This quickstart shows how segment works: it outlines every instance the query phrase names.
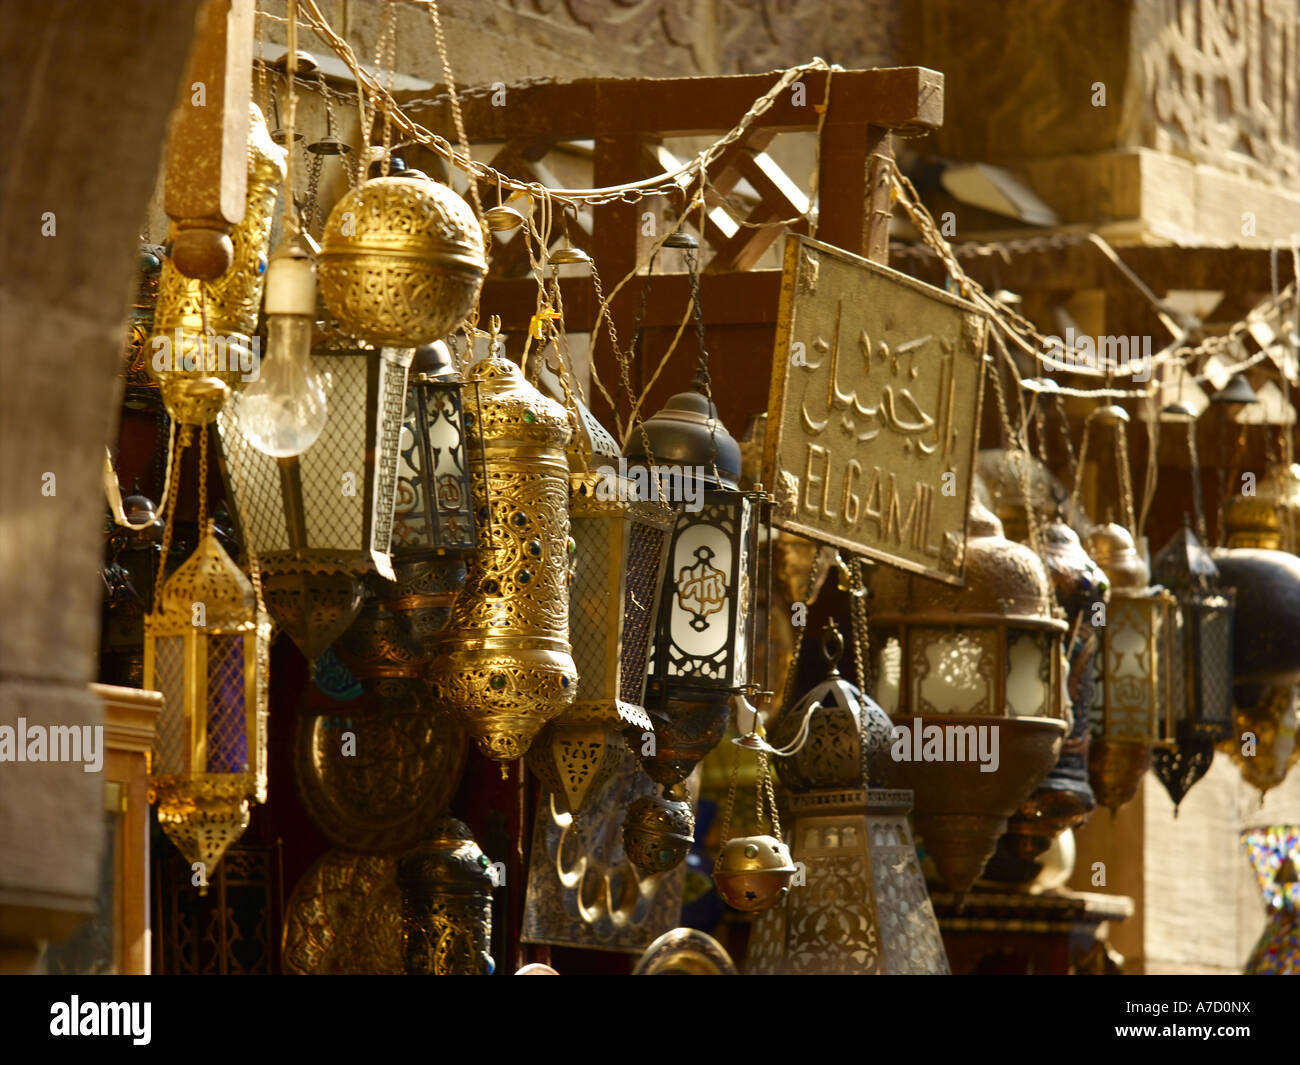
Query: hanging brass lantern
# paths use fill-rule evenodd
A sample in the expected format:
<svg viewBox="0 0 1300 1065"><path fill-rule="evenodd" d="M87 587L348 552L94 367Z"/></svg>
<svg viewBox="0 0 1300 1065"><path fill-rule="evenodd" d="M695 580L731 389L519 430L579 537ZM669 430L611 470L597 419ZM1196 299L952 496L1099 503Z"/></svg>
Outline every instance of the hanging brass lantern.
<svg viewBox="0 0 1300 1065"><path fill-rule="evenodd" d="M624 851L634 866L646 874L662 873L677 866L686 856L694 841L695 822L693 811L681 785L677 784L664 795L642 795L629 805L623 824Z"/></svg>
<svg viewBox="0 0 1300 1065"><path fill-rule="evenodd" d="M871 765L888 758L894 729L885 711L839 674L836 664L843 652L843 640L832 621L822 633L822 652L830 671L826 679L783 712L772 732L774 742L803 740L794 753L778 762L779 773L791 792L793 856L804 874L783 903L761 913L754 925L748 945L747 972L779 974L948 973L946 955L907 823L912 797L909 792L866 787Z"/></svg>
<svg viewBox="0 0 1300 1065"><path fill-rule="evenodd" d="M164 831L191 864L201 863L205 885L228 847L240 838L250 820L250 803L266 801L267 682L269 659L270 620L257 609L253 586L221 547L210 525L193 555L169 577L163 587L159 606L145 621L144 687L164 693L164 707L155 740L149 789Z"/></svg>
<svg viewBox="0 0 1300 1065"><path fill-rule="evenodd" d="M1109 596L1109 580L1084 550L1073 529L1059 518L1047 524L1042 533L1043 557L1069 628L1066 643L1066 699L1073 717L1057 763L1032 795L1022 803L1011 820L986 875L995 880L1024 882L1038 874L1037 858L1049 849L1057 835L1084 824L1097 804L1088 776L1089 715L1093 699L1091 662L1101 644L1092 619L1099 606L1103 609Z"/></svg>
<svg viewBox="0 0 1300 1065"><path fill-rule="evenodd" d="M1280 783L1300 755L1296 742L1296 685L1300 683L1300 592L1300 558L1278 549L1282 537L1277 509L1269 508L1267 527L1252 522L1258 511L1253 507L1229 505L1225 510L1228 547L1210 552L1224 587L1234 589L1236 600L1235 629L1233 645L1233 735L1219 747L1231 756L1245 779L1263 793ZM1245 540L1258 546L1236 546Z"/></svg>
<svg viewBox="0 0 1300 1065"><path fill-rule="evenodd" d="M573 582L570 591L570 641L578 674L577 700L542 730L529 752L529 764L565 813L579 813L607 778L623 763L620 748L626 744L638 752L654 728L643 707L647 658L663 575L665 542L674 519L672 509L640 500L638 485L618 471L620 454L616 443L577 396L569 398L577 426L568 449L570 476L570 530L575 545Z"/></svg>
<svg viewBox="0 0 1300 1065"><path fill-rule="evenodd" d="M492 975L496 966L490 954L492 893L496 885L493 869L465 824L453 818L444 818L435 829L433 837L398 859L397 882L402 894L403 961L407 975Z"/></svg>
<svg viewBox="0 0 1300 1065"><path fill-rule="evenodd" d="M313 660L353 623L363 603L363 577L370 571L394 579L390 555L407 371L414 349L365 350L318 345L311 356L317 372L331 380L333 396L324 426L317 441L299 455L275 458L254 447L241 431L239 411L228 406L218 417L226 470L237 501L242 537L250 541L262 562L267 609L309 660Z"/></svg>
<svg viewBox="0 0 1300 1065"><path fill-rule="evenodd" d="M465 590L458 598L428 676L436 703L459 713L482 752L493 760L508 761L524 755L542 726L572 703L578 681L568 638L570 558L575 546L569 534L567 445L572 431L567 411L526 382L517 364L494 353L472 367L467 378L465 424L472 448L482 448L481 468L474 470L475 513L488 531L488 546L471 556Z"/></svg>
<svg viewBox="0 0 1300 1065"><path fill-rule="evenodd" d="M1260 499L1272 504L1277 511L1279 520L1279 549L1295 554L1300 553L1300 464L1281 462L1270 466L1261 479L1257 493Z"/></svg>
<svg viewBox="0 0 1300 1065"><path fill-rule="evenodd" d="M881 761L882 784L915 791L915 825L944 882L959 896L969 889L992 855L1010 817L1057 763L1066 729L1063 718L1062 639L1065 632L1047 572L1034 551L1006 539L999 519L973 500L967 532L965 586L959 589L881 566L873 572L872 591L880 602L872 618L878 701L894 720L896 735L889 759Z"/></svg>
<svg viewBox="0 0 1300 1065"><path fill-rule="evenodd" d="M1115 811L1134 797L1151 762L1154 743L1173 737L1162 734L1161 727L1174 700L1172 652L1179 618L1175 598L1161 587L1148 587L1149 570L1136 551L1131 535L1120 525L1110 522L1094 528L1085 541L1086 549L1107 575L1112 587L1104 625L1100 627L1101 646L1092 663L1093 701L1090 716L1089 772L1092 786L1099 802Z"/></svg>
<svg viewBox="0 0 1300 1065"><path fill-rule="evenodd" d="M751 493L738 490L741 461L739 446L718 419L716 407L698 389L673 396L661 411L644 423L644 433L633 433L625 451L629 466L649 471L654 490L683 497L667 552L666 570L652 648L646 699L656 734L655 753L641 757L647 776L666 786L682 781L720 740L726 726L730 697L752 690L761 509L766 499L758 486Z"/></svg>
<svg viewBox="0 0 1300 1065"><path fill-rule="evenodd" d="M260 369L260 344L255 340L275 203L286 173L285 150L272 141L259 108L250 103L250 131L245 218L230 231L235 256L229 269L214 281L202 281L182 275L170 258L163 263L147 356L151 373L158 380L167 412L180 423L202 425L213 420L229 392L254 378Z"/></svg>
<svg viewBox="0 0 1300 1065"><path fill-rule="evenodd" d="M1178 598L1178 621L1171 644L1173 654L1171 699L1164 712L1171 718L1161 732L1173 735L1174 744L1153 751L1154 770L1175 804L1175 815L1184 795L1207 772L1212 762L1216 745L1231 733L1234 593L1219 590L1219 569L1190 528L1185 525L1154 559L1153 577Z"/></svg>
<svg viewBox="0 0 1300 1065"><path fill-rule="evenodd" d="M755 835L728 839L718 856L713 875L719 896L732 908L745 912L761 912L784 901L789 892L791 882L797 871L787 845L778 838L770 835Z"/></svg>
<svg viewBox="0 0 1300 1065"><path fill-rule="evenodd" d="M344 194L334 206L323 230L319 274L322 295L330 310L347 334L379 346L412 347L437 341L451 334L475 306L487 268L482 231L468 204L451 189L413 170L405 175L373 178Z"/></svg>

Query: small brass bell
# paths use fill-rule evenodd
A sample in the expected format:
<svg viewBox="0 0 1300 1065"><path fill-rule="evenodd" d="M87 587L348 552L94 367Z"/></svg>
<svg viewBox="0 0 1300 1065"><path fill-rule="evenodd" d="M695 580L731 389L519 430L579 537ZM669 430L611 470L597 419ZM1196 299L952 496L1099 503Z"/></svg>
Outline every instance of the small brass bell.
<svg viewBox="0 0 1300 1065"><path fill-rule="evenodd" d="M746 912L763 911L783 901L788 893L791 881L796 871L787 845L769 834L734 838L726 843L719 856L713 876L719 895L732 908Z"/></svg>
<svg viewBox="0 0 1300 1065"><path fill-rule="evenodd" d="M507 232L516 229L525 224L525 218L519 211L506 205L501 205L487 209L485 217L490 232Z"/></svg>
<svg viewBox="0 0 1300 1065"><path fill-rule="evenodd" d="M695 824L692 809L678 788L672 788L665 798L654 794L641 796L629 806L623 825L624 852L635 867L647 875L662 873L677 866L686 856L693 842Z"/></svg>
<svg viewBox="0 0 1300 1065"><path fill-rule="evenodd" d="M554 267L565 265L589 266L593 263L591 258L583 249L572 247L564 247L553 250L548 259L548 264Z"/></svg>

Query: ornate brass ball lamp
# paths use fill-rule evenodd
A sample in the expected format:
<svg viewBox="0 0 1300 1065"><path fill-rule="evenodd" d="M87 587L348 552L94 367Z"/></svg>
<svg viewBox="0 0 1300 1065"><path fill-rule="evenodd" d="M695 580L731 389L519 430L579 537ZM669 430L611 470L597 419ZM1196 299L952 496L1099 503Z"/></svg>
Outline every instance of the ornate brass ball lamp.
<svg viewBox="0 0 1300 1065"><path fill-rule="evenodd" d="M1067 626L1059 615L1047 571L1031 549L1006 539L1000 521L975 500L967 531L965 588L956 588L881 566L873 574L873 592L882 602L873 615L878 701L894 720L897 734L889 758L881 762L882 784L915 791L915 825L944 882L959 895L968 890L989 860L1010 817L1057 763L1066 729L1063 718L1062 641ZM998 743L997 767L990 770L994 737ZM976 751L980 735L985 736L984 758Z"/></svg>
<svg viewBox="0 0 1300 1065"><path fill-rule="evenodd" d="M439 340L451 334L475 306L486 270L483 233L469 206L454 190L415 172L367 180L342 196L332 209L323 231L320 261L320 287L327 306L348 334L379 346L413 347Z"/></svg>
<svg viewBox="0 0 1300 1065"><path fill-rule="evenodd" d="M1187 792L1207 772L1213 760L1215 745L1231 735L1234 592L1219 590L1219 572L1208 552L1186 524L1154 559L1153 577L1178 598L1178 619L1169 648L1173 652L1171 701L1165 710L1170 719L1162 731L1173 735L1174 744L1153 751L1154 770L1177 807Z"/></svg>
<svg viewBox="0 0 1300 1065"><path fill-rule="evenodd" d="M1101 647L1092 664L1094 689L1090 720L1089 773L1097 800L1114 811L1132 799L1152 761L1153 745L1159 740L1173 738L1161 734L1162 721L1167 723L1166 708L1173 705L1172 643L1178 622L1177 605L1172 595L1160 587L1148 587L1149 569L1141 559L1127 530L1112 522L1096 527L1085 540L1086 549L1106 574L1112 587L1104 625L1100 627Z"/></svg>
<svg viewBox="0 0 1300 1065"><path fill-rule="evenodd" d="M790 789L794 823L791 848L796 864L803 867L803 882L797 882L785 901L758 916L749 940L747 970L756 973L803 974L852 974L948 972L945 952L906 819L913 800L910 792L866 787L870 766L889 756L894 727L883 710L835 669L844 644L832 621L823 632L822 651L829 668L828 677L783 712L772 731L773 742L803 741L792 754L778 761L779 774Z"/></svg>
<svg viewBox="0 0 1300 1065"><path fill-rule="evenodd" d="M695 823L693 811L682 790L682 785L677 785L664 795L642 795L629 805L623 824L623 844L626 855L636 868L647 874L662 873L677 866L686 857L694 840Z"/></svg>
<svg viewBox="0 0 1300 1065"><path fill-rule="evenodd" d="M157 803L159 819L164 831L190 863L202 863L205 883L229 846L240 838L250 820L250 803L266 801L267 682L269 658L270 621L257 608L253 586L224 551L210 526L193 555L166 580L157 609L145 620L144 686L164 693L164 707L154 743L149 801Z"/></svg>
<svg viewBox="0 0 1300 1065"><path fill-rule="evenodd" d="M641 759L649 777L668 786L684 779L721 738L726 725L730 697L752 690L761 507L766 497L759 491L739 491L740 447L718 419L716 407L698 390L677 394L631 438L626 449L629 468L649 469L655 490L694 496L679 511L667 551L666 571L651 654L646 700L656 731L656 752Z"/></svg>
<svg viewBox="0 0 1300 1065"><path fill-rule="evenodd" d="M575 545L573 582L569 593L570 641L578 674L577 700L546 726L529 752L529 765L566 813L579 813L621 763L624 744L638 752L654 728L644 708L647 657L663 578L665 542L673 523L673 510L641 500L637 483L618 472L620 453L614 440L576 396L568 398L577 426L569 447L570 488L569 505L571 535Z"/></svg>
<svg viewBox="0 0 1300 1065"><path fill-rule="evenodd" d="M239 411L228 408L218 417L226 469L238 505L242 537L250 541L262 563L267 609L311 661L347 629L363 605L363 575L372 572L394 579L390 555L407 372L413 349L366 350L318 345L311 356L317 371L332 382L332 398L323 430L316 442L299 455L276 459L252 446L241 430Z"/></svg>
<svg viewBox="0 0 1300 1065"><path fill-rule="evenodd" d="M567 445L572 432L568 411L527 383L516 364L494 353L471 368L467 378L465 422L472 449L482 448L481 466L474 471L474 496L477 519L488 529L488 546L470 557L465 591L458 598L428 676L435 702L460 714L482 753L495 760L508 761L524 755L543 725L573 703L578 678L569 643L569 598L570 558L575 546L569 534Z"/></svg>
<svg viewBox="0 0 1300 1065"><path fill-rule="evenodd" d="M215 281L202 281L183 275L169 257L162 265L152 336L145 348L150 370L159 383L166 410L178 422L201 425L213 420L230 390L242 387L260 365L260 351L252 337L257 328L275 201L286 172L285 151L272 141L259 108L250 104L250 134L246 208L244 218L230 233L234 251L233 264Z"/></svg>
<svg viewBox="0 0 1300 1065"><path fill-rule="evenodd" d="M491 864L463 822L447 817L438 824L433 837L398 859L397 882L402 894L403 961L407 975L492 975L496 966L490 954L492 893L496 885Z"/></svg>
<svg viewBox="0 0 1300 1065"><path fill-rule="evenodd" d="M732 908L745 912L761 912L785 900L789 892L791 882L797 871L787 845L772 835L756 835L728 839L718 856L713 875L719 896Z"/></svg>

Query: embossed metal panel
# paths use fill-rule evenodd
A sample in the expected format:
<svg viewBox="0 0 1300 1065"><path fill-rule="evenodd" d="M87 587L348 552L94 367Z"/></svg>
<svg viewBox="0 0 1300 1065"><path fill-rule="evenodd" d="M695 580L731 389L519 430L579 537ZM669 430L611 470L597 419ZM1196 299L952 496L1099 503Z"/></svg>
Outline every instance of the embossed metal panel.
<svg viewBox="0 0 1300 1065"><path fill-rule="evenodd" d="M951 583L962 583L966 530L982 398L986 320L976 306L879 264L808 238L792 235L787 243L765 447L764 480L777 497L772 520L782 528Z"/></svg>

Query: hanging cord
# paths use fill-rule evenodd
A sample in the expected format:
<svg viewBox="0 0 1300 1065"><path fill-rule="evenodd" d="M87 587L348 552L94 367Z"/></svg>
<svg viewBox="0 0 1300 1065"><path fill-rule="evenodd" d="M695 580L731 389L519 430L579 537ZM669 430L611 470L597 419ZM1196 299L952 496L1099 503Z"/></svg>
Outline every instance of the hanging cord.
<svg viewBox="0 0 1300 1065"><path fill-rule="evenodd" d="M155 510L155 519L139 524L133 524L127 519L124 509L118 477L113 464L110 450L105 446L104 480L106 496L115 525L134 531L139 531L149 528L160 517L170 510L167 501L171 493L171 486L175 473L174 455L177 437L177 423L169 418L169 435L161 506Z"/></svg>
<svg viewBox="0 0 1300 1065"><path fill-rule="evenodd" d="M1031 549L1041 558L1043 551L1038 524L1038 518L1031 494L1029 467L1030 458L1026 442L1027 426L1023 404L1023 398L1017 389L1017 397L1020 402L1021 425L1019 430L1014 428L1010 419L1000 368L996 361L987 364L995 387L995 394L1003 433L1007 443L1011 447L1025 509ZM1013 377L1016 371L1001 337L994 331L992 335L999 352L1010 366Z"/></svg>
<svg viewBox="0 0 1300 1065"><path fill-rule="evenodd" d="M1192 419L1186 422L1190 468L1193 490L1193 501L1196 533L1202 545L1208 547L1208 538L1204 513L1198 447L1196 436L1196 421Z"/></svg>
<svg viewBox="0 0 1300 1065"><path fill-rule="evenodd" d="M1133 496L1128 461L1128 453L1124 422L1117 419L1114 426L1116 445L1115 455L1117 483L1121 496L1122 520L1127 530L1136 536ZM1089 414L1085 422L1071 501L1075 507L1079 507L1082 487L1082 477L1086 462L1092 424L1095 418L1108 408L1099 408Z"/></svg>
<svg viewBox="0 0 1300 1065"><path fill-rule="evenodd" d="M153 613L157 614L160 610L167 566L173 533L176 507L179 490L179 472L184 451L192 439L192 427L187 424L181 427L173 460L174 468L168 473L169 488L166 506L167 512L160 548L159 570L154 589Z"/></svg>

